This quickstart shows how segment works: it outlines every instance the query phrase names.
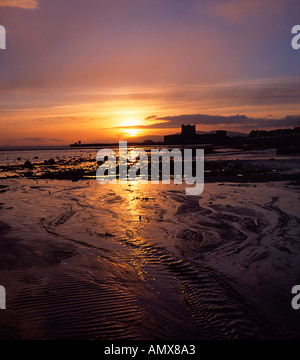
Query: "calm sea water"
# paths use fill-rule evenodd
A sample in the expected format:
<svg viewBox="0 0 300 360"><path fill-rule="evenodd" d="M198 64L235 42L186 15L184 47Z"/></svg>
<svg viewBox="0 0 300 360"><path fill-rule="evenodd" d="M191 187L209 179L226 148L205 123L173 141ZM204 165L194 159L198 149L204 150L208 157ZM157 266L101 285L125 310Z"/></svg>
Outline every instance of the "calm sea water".
<svg viewBox="0 0 300 360"><path fill-rule="evenodd" d="M51 158L58 160L65 160L77 158L95 158L99 149L69 148L64 149L51 149L43 150L39 149L35 150L14 150L8 151L0 150L0 165L22 164L27 160L34 162L42 162ZM231 151L228 148L228 151L214 153L205 155L206 160L253 160L257 159L264 160L272 159L276 157L275 149L271 149L255 151L247 151L243 152L235 151ZM150 150L150 147L144 147L145 150ZM280 155L280 159L284 159L284 157ZM118 148L112 148L116 151ZM128 147L128 149L132 149L132 147Z"/></svg>

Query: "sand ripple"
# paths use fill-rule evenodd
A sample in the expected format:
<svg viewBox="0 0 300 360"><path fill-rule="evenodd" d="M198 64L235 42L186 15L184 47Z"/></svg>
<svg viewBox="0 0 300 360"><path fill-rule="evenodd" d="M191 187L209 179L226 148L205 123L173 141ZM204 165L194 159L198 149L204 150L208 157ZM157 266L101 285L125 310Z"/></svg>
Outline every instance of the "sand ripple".
<svg viewBox="0 0 300 360"><path fill-rule="evenodd" d="M1 205L5 212L1 211L0 236L2 265L0 275L0 283L7 288L8 307L0 321L0 338L43 339L225 339L290 338L297 337L299 325L289 307L290 286L299 280L299 218L296 210L290 207L297 192L296 187L285 187L281 184L247 186L210 184L201 197L188 197L179 186L169 188L134 186L100 187L92 181L78 186L63 181L52 183L51 189L44 180L35 185L28 180L29 187L22 182L8 183L10 191L1 194ZM19 206L15 208L17 198Z"/></svg>

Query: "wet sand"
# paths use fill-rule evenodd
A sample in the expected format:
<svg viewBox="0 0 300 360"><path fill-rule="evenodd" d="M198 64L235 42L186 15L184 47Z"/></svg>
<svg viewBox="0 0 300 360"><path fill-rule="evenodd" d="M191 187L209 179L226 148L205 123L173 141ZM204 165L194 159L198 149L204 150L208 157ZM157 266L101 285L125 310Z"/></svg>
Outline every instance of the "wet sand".
<svg viewBox="0 0 300 360"><path fill-rule="evenodd" d="M66 180L24 179L2 179L0 199L0 282L7 290L7 310L1 311L0 326L0 339L185 339L190 340L213 339L300 339L299 313L291 308L291 288L300 282L300 251L299 186L288 182L252 183L207 183L201 196L185 196L185 185L100 185L94 180L82 180L74 183Z"/></svg>

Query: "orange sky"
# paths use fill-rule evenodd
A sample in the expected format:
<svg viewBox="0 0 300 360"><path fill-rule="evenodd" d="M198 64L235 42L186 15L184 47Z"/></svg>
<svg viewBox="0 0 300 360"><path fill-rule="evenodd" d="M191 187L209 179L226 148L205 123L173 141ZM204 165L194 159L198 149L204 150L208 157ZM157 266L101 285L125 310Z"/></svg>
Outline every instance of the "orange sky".
<svg viewBox="0 0 300 360"><path fill-rule="evenodd" d="M254 0L228 0L225 6L223 1L193 0L183 2L178 0L112 1L78 0L51 1L47 0L0 0L0 23L7 29L7 50L0 50L0 145L64 145L80 140L84 142L113 142L136 136L148 138L178 132L183 114L196 123L198 131L211 131L219 128L235 131L248 132L254 127L274 128L295 126L299 123L300 105L300 86L299 75L300 53L291 48L291 29L298 19L299 5L297 1L271 0L262 1Z"/></svg>

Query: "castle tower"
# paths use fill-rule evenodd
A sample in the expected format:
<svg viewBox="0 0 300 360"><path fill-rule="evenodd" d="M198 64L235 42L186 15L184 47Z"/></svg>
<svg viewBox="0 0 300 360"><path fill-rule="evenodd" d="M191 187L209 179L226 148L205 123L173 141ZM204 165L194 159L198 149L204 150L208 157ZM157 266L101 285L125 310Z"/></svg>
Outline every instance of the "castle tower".
<svg viewBox="0 0 300 360"><path fill-rule="evenodd" d="M182 125L181 128L181 135L184 137L194 137L196 134L196 130L195 125Z"/></svg>

